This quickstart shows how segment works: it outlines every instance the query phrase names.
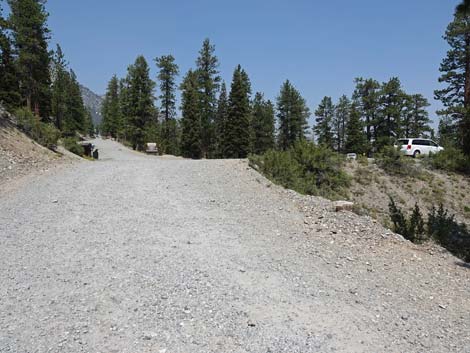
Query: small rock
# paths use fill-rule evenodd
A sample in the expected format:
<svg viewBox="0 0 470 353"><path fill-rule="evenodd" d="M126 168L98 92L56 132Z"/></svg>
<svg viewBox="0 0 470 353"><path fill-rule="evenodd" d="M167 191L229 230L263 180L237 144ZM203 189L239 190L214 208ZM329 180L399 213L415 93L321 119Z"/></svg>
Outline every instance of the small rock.
<svg viewBox="0 0 470 353"><path fill-rule="evenodd" d="M354 206L354 204L353 202L345 201L338 201L334 203L335 210L336 212L345 211L352 211Z"/></svg>

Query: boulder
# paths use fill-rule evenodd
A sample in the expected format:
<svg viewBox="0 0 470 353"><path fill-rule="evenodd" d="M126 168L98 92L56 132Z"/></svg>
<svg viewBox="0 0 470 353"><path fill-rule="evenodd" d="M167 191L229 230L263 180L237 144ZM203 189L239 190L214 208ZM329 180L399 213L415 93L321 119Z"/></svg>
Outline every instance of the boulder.
<svg viewBox="0 0 470 353"><path fill-rule="evenodd" d="M337 201L335 202L334 203L334 207L336 212L345 211L353 211L354 204L353 202L345 201Z"/></svg>

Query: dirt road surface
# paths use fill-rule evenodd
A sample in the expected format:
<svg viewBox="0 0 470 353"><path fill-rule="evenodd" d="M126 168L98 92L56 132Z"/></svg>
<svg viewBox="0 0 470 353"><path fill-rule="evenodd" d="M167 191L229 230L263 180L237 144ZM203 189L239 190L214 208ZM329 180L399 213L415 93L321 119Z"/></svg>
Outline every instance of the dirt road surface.
<svg viewBox="0 0 470 353"><path fill-rule="evenodd" d="M331 212L328 201L314 198L304 198L270 184L243 161L192 161L167 157L146 156L129 150L114 142L97 140L101 160L96 162L78 162L52 173L27 180L23 187L0 195L0 352L186 353L197 352L470 352L470 268L439 248L419 248L401 240L372 221L352 214Z"/></svg>

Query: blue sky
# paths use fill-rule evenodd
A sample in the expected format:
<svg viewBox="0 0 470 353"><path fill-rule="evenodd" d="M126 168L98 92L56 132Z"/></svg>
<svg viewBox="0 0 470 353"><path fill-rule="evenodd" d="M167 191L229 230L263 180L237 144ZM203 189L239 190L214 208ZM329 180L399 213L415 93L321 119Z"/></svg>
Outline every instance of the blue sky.
<svg viewBox="0 0 470 353"><path fill-rule="evenodd" d="M448 48L442 37L457 1L452 0L400 0L390 1L355 0L318 1L240 0L235 1L197 0L167 1L137 0L83 0L77 1L49 0L46 7L50 13L49 25L53 33L52 43L59 42L81 82L97 93L104 93L107 82L114 73L121 77L125 75L127 66L141 53L151 63L153 79L157 72L152 58L166 54L174 54L182 75L193 66L204 37L209 37L216 46L216 53L220 60L221 75L229 84L233 70L240 63L250 76L253 91L263 91L267 98L274 99L283 81L288 78L300 91L313 112L323 96L332 96L335 100L342 94L350 95L354 89L353 80L357 76L372 77L382 82L393 76L399 76L407 93L423 93L433 103L429 114L434 118L434 110L440 106L433 99L433 90L438 87L439 65Z"/></svg>

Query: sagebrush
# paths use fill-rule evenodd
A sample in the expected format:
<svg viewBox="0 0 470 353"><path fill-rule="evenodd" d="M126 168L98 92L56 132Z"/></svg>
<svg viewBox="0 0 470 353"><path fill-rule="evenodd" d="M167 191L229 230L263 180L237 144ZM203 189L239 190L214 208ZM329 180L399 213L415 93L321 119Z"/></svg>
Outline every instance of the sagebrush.
<svg viewBox="0 0 470 353"><path fill-rule="evenodd" d="M250 163L258 169L271 180L285 187L296 191L303 194L321 196L332 199L338 199L347 197L350 184L350 177L342 170L344 163L344 157L326 147L305 141L301 141L296 143L290 148L285 151L271 150L260 156L250 156Z"/></svg>

